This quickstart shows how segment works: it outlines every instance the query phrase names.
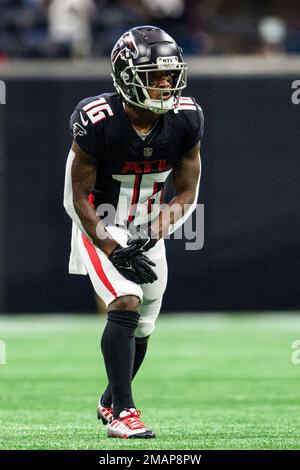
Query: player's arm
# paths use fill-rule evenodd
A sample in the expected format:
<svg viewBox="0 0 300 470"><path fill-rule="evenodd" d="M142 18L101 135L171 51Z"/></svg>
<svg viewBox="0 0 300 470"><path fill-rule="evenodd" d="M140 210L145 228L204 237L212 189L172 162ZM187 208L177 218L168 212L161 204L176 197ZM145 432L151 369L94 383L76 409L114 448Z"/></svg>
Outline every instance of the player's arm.
<svg viewBox="0 0 300 470"><path fill-rule="evenodd" d="M155 219L151 225L151 229L156 237L157 238L162 238L167 234L177 229L183 223L196 207L199 189L199 185L201 173L200 145L199 143L184 154L174 169L173 174L173 183L175 191L175 197L161 209L159 216Z"/></svg>
<svg viewBox="0 0 300 470"><path fill-rule="evenodd" d="M97 214L95 210L90 204L88 198L94 189L96 181L97 171L97 162L94 157L84 152L74 140L72 146L69 156L66 169L66 173L64 199L64 205L67 212L71 218L76 224L93 242L93 243L109 256L117 245L117 243L107 232L101 219Z"/></svg>

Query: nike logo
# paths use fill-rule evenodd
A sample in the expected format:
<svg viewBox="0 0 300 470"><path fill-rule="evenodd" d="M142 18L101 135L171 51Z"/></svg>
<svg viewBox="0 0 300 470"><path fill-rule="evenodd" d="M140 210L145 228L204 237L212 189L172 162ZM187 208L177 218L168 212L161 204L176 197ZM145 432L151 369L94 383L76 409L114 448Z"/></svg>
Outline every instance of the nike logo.
<svg viewBox="0 0 300 470"><path fill-rule="evenodd" d="M80 113L81 120L84 126L87 126L88 124L88 120L85 121L81 112Z"/></svg>

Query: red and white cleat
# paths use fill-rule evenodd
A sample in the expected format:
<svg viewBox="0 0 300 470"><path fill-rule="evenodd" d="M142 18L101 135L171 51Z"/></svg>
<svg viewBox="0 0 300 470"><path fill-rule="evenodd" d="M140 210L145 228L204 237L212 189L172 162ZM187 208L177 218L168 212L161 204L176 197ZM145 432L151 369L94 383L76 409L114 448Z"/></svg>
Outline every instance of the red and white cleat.
<svg viewBox="0 0 300 470"><path fill-rule="evenodd" d="M97 407L97 417L99 421L101 419L104 425L108 424L109 423L113 420L113 408L111 407L105 407L101 404L101 400L100 398Z"/></svg>
<svg viewBox="0 0 300 470"><path fill-rule="evenodd" d="M154 438L155 434L150 430L141 422L140 418L141 412L133 408L129 409L124 409L120 414L118 419L114 419L109 423L107 433L107 437L125 438Z"/></svg>

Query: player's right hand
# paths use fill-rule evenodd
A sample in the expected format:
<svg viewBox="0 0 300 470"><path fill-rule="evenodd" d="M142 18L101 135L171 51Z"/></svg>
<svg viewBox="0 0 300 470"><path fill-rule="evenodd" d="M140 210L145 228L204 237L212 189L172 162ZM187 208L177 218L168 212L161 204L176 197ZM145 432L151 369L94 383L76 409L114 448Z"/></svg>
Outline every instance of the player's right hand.
<svg viewBox="0 0 300 470"><path fill-rule="evenodd" d="M139 225L134 226L131 222L128 226L129 239L128 239L126 247L119 246L115 253L115 258L122 259L133 259L138 256L148 251L155 246L158 240L155 236L152 230L148 228L144 228Z"/></svg>
<svg viewBox="0 0 300 470"><path fill-rule="evenodd" d="M127 279L138 284L152 283L158 279L156 274L150 266L156 266L156 264L143 254L129 260L117 258L113 254L120 248L119 244L113 251L109 257L109 259L118 271Z"/></svg>

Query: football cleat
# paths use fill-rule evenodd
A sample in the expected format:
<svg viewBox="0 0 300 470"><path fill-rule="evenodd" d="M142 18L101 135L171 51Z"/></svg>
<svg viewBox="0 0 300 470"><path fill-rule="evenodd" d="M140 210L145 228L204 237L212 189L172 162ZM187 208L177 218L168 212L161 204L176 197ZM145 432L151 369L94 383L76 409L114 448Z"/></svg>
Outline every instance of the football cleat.
<svg viewBox="0 0 300 470"><path fill-rule="evenodd" d="M106 407L101 404L101 399L100 397L97 407L97 416L98 420L102 420L102 423L105 425L109 423L113 420L113 408L111 407Z"/></svg>
<svg viewBox="0 0 300 470"><path fill-rule="evenodd" d="M122 439L131 438L154 438L155 434L150 430L141 422L140 418L141 412L133 408L128 409L124 409L120 414L118 419L114 419L109 423L107 433L107 437L124 438Z"/></svg>

